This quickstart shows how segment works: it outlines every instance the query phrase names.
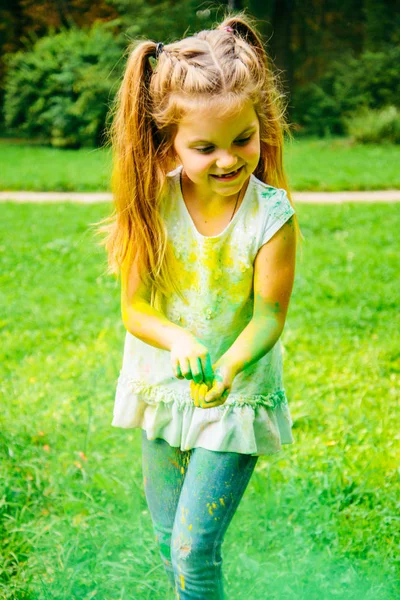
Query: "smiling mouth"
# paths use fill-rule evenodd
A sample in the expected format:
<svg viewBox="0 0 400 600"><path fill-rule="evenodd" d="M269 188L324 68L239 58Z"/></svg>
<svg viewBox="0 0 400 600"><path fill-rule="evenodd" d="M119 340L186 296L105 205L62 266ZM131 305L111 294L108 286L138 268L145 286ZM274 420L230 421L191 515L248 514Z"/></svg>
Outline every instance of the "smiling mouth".
<svg viewBox="0 0 400 600"><path fill-rule="evenodd" d="M229 173L220 175L216 174L212 174L213 177L222 178L229 178L234 176L238 174L240 170L244 167L242 166L236 170Z"/></svg>

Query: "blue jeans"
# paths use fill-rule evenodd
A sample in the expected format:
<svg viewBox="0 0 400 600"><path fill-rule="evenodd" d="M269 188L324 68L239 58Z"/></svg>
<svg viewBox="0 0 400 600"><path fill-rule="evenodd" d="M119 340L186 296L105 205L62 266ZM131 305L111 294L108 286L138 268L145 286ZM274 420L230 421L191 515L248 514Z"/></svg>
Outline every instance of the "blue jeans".
<svg viewBox="0 0 400 600"><path fill-rule="evenodd" d="M224 536L238 506L253 472L258 456L227 452L211 451L200 447L185 451L172 447L163 439L148 440L146 433L142 428L142 461L144 490L162 560L170 582L175 591L177 600L220 600L224 598L221 548Z"/></svg>

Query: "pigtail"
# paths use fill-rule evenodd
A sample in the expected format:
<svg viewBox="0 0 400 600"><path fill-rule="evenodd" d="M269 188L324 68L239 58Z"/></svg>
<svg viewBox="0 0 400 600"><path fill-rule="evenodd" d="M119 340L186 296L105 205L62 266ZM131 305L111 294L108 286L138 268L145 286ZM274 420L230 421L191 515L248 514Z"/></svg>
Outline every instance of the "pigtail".
<svg viewBox="0 0 400 600"><path fill-rule="evenodd" d="M125 233L118 262L120 267L131 262L138 255L141 245L148 249L157 247L156 235L151 229L147 230L146 225L154 219L157 206L156 191L157 170L155 145L153 137L154 130L149 109L148 81L151 74L150 56L154 55L156 44L149 42L141 42L130 52L122 83L116 97L116 110L111 129L113 149L113 170L111 184L115 206L118 216L120 234ZM147 263L146 270L151 271L151 265Z"/></svg>
<svg viewBox="0 0 400 600"><path fill-rule="evenodd" d="M112 107L113 118L110 132L113 154L113 166L111 183L114 205L113 215L99 223L98 233L106 233L106 237L101 244L105 246L108 254L108 273L121 274L123 290L129 290L128 282L132 269L151 291L151 304L162 310L162 297L174 290L181 295L174 272L174 256L168 243L166 230L160 215L161 200L167 190L167 167L161 137L153 118L149 89L153 68L151 61L155 59L156 43L149 41L140 41L129 48L129 54L123 78Z"/></svg>

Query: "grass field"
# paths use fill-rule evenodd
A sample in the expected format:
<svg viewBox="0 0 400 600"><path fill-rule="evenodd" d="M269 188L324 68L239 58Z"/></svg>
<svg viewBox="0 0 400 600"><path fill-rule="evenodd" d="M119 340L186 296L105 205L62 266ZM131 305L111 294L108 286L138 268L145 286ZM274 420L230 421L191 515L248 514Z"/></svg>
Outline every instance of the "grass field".
<svg viewBox="0 0 400 600"><path fill-rule="evenodd" d="M1 270L1 410L0 597L5 600L171 600L145 500L141 475L140 430L120 430L110 427L116 381L121 364L124 333L119 310L119 290L115 280L104 275L105 259L102 249L95 247L87 225L108 213L108 205L47 204L35 205L6 203L2 205L0 260ZM260 457L248 488L226 536L223 548L225 589L229 600L391 600L399 597L399 439L398 414L400 360L398 293L399 287L400 213L396 204L345 204L330 206L299 205L297 211L306 241L298 258L294 291L282 340L284 347L285 383L294 424L294 442L277 455Z"/></svg>
<svg viewBox="0 0 400 600"><path fill-rule="evenodd" d="M319 191L363 190L395 189L400 188L400 172L397 166L400 161L400 147L392 145L353 145L347 138L335 138L330 140L312 139L296 139L285 146L285 165L289 180L289 184L294 190ZM107 191L109 187L111 168L111 149L62 150L4 139L0 143L0 162L2 166L0 178L0 190L49 191Z"/></svg>

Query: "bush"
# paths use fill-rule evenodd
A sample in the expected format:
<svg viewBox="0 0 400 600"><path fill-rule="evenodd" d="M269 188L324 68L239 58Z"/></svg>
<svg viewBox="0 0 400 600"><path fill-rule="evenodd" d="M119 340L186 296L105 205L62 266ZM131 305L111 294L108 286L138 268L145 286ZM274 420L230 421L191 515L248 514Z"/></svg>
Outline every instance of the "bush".
<svg viewBox="0 0 400 600"><path fill-rule="evenodd" d="M82 146L100 145L110 103L115 92L115 85L121 73L122 66L120 61L122 49L105 23L95 23L91 30L70 29L42 38L36 42L31 50L6 55L7 68L4 109L6 126L12 130L43 138L49 141L53 146L75 148Z"/></svg>
<svg viewBox="0 0 400 600"><path fill-rule="evenodd" d="M292 100L294 107L290 118L306 129L307 133L321 136L333 134L346 134L346 121L362 107L373 109L380 109L387 106L399 107L400 97L400 72L397 66L400 62L400 47L388 47L385 51L375 52L366 51L358 59L351 55L347 55L334 62L328 72L317 82L308 84L294 92Z"/></svg>
<svg viewBox="0 0 400 600"><path fill-rule="evenodd" d="M334 98L330 95L319 85L315 83L311 83L294 92L292 101L291 103L295 105L291 115L291 120L301 127L299 133L303 133L307 135L316 135L321 137L343 133L343 128L341 120L340 107L335 102Z"/></svg>
<svg viewBox="0 0 400 600"><path fill-rule="evenodd" d="M353 137L355 141L362 143L379 143L383 141L400 144L400 111L394 106L389 106L382 109L373 110L365 107L344 121L348 134Z"/></svg>

